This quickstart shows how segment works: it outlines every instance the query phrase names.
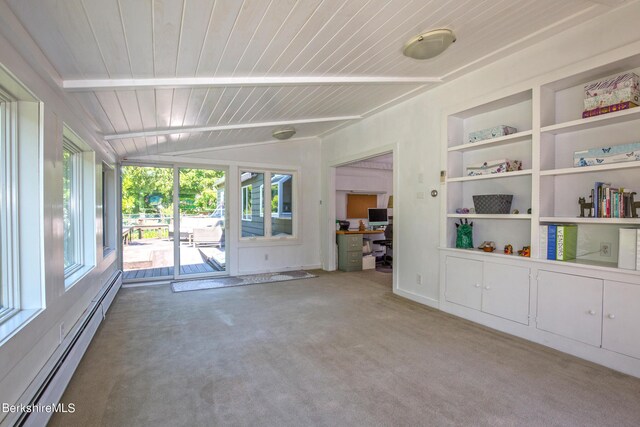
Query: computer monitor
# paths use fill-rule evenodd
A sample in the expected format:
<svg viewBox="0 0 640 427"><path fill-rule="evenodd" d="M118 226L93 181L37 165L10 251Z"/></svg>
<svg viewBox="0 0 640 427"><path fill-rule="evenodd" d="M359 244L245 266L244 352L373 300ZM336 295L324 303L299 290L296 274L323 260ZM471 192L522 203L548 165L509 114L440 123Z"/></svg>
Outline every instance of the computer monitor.
<svg viewBox="0 0 640 427"><path fill-rule="evenodd" d="M384 226L388 225L388 217L386 208L368 208L368 218L369 226L374 227L380 226Z"/></svg>

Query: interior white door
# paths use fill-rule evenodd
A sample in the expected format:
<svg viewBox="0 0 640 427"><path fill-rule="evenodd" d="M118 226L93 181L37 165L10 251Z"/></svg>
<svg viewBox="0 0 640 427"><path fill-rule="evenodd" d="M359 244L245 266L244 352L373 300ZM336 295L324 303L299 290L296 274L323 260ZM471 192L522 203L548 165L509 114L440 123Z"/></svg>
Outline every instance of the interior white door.
<svg viewBox="0 0 640 427"><path fill-rule="evenodd" d="M540 271L538 277L537 328L595 346L601 346L602 318L602 306L603 280L561 273Z"/></svg>
<svg viewBox="0 0 640 427"><path fill-rule="evenodd" d="M607 349L633 357L640 358L640 311L638 310L637 303L640 299L640 286L626 283L610 281L605 281L604 290L604 313L603 325L602 346Z"/></svg>
<svg viewBox="0 0 640 427"><path fill-rule="evenodd" d="M497 316L524 324L529 325L529 299L530 269L522 267L485 262L483 272L482 311Z"/></svg>
<svg viewBox="0 0 640 427"><path fill-rule="evenodd" d="M481 309L483 266L481 261L471 260L448 256L446 262L446 282L445 297L447 301L478 310Z"/></svg>

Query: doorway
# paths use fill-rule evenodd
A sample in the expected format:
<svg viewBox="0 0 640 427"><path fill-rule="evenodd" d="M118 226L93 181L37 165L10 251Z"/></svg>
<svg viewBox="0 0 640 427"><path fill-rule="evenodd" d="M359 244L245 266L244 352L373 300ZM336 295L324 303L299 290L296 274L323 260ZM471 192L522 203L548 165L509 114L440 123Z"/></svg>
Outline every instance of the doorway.
<svg viewBox="0 0 640 427"><path fill-rule="evenodd" d="M121 179L122 252L124 280L132 282L176 280L183 278L205 277L226 274L227 257L226 232L227 219L226 202L226 171L221 169L152 165L132 165L121 166Z"/></svg>

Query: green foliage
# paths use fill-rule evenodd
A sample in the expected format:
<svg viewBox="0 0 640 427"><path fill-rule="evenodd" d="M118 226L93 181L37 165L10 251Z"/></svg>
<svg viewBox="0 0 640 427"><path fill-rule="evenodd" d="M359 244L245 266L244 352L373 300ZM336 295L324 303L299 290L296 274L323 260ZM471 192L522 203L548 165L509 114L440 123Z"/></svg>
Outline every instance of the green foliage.
<svg viewBox="0 0 640 427"><path fill-rule="evenodd" d="M160 214L166 216L173 216L173 170L168 168L125 166L122 169L122 214ZM217 192L214 183L224 176L224 172L220 171L197 169L180 169L180 206L182 214L207 214L212 212L218 207Z"/></svg>

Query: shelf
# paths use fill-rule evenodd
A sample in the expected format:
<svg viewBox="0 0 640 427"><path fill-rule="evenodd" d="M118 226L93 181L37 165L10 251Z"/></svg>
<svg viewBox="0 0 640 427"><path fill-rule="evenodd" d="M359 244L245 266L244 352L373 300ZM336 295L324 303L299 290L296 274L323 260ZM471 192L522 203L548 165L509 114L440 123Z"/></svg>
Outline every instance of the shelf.
<svg viewBox="0 0 640 427"><path fill-rule="evenodd" d="M460 182L481 180L492 179L506 178L518 176L532 175L532 169L525 170L510 172L499 173L487 175L471 176L467 176L451 178L447 179L447 182Z"/></svg>
<svg viewBox="0 0 640 427"><path fill-rule="evenodd" d="M550 176L574 174L617 170L635 168L640 168L640 161L632 161L628 162L616 163L592 166L576 167L558 169L544 170L540 171L540 176Z"/></svg>
<svg viewBox="0 0 640 427"><path fill-rule="evenodd" d="M507 255L497 249L495 252L486 252L476 249L461 249L455 248L439 247L440 250L452 251L457 253L472 254L489 257L513 259L517 259L539 263L555 265L582 266L595 270L607 272L620 273L632 275L636 276L640 276L640 270L633 270L621 269L617 267L617 263L613 262L605 262L592 260L578 259L566 261L562 261L542 259L531 257L522 257L516 254Z"/></svg>
<svg viewBox="0 0 640 427"><path fill-rule="evenodd" d="M447 217L450 218L456 218L479 219L493 219L516 220L531 220L531 214L448 214Z"/></svg>
<svg viewBox="0 0 640 427"><path fill-rule="evenodd" d="M621 111L588 118L580 119L544 127L541 130L542 133L559 134L567 133L590 129L609 125L621 123L640 119L640 107L636 107Z"/></svg>
<svg viewBox="0 0 640 427"><path fill-rule="evenodd" d="M524 141L532 137L532 130L520 132L513 134L504 136L481 141L474 143L467 143L458 145L448 148L448 152L463 151L468 151L490 147L499 146Z"/></svg>
<svg viewBox="0 0 640 427"><path fill-rule="evenodd" d="M605 224L620 225L640 225L640 218L599 218L577 217L540 217L540 222L549 223L565 223L588 224Z"/></svg>

